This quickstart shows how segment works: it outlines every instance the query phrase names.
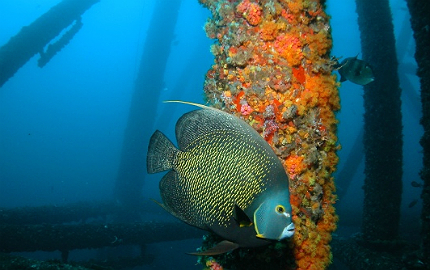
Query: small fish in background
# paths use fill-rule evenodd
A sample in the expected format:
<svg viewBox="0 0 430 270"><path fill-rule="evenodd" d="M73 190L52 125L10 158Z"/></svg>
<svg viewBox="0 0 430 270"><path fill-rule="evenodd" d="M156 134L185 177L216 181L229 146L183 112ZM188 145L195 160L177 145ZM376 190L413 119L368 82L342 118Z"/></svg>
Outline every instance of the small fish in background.
<svg viewBox="0 0 430 270"><path fill-rule="evenodd" d="M351 57L344 59L341 63L336 65L335 67L338 71L341 76L340 81L341 82L348 80L356 84L361 85L365 85L373 81L374 81L374 76L370 65L366 62L357 58L357 57Z"/></svg>
<svg viewBox="0 0 430 270"><path fill-rule="evenodd" d="M418 199L414 199L413 202L412 200L408 206L408 208L412 208L413 207L418 203Z"/></svg>
<svg viewBox="0 0 430 270"><path fill-rule="evenodd" d="M174 216L188 224L204 230L210 231L225 239L209 250L188 254L197 255L216 255L231 251L239 247L256 247L269 244L271 240L281 240L293 236L295 227L292 221L289 188L289 180L281 162L267 142L249 125L239 118L217 109L198 104L178 101L168 101L193 105L202 108L185 114L176 122L176 136L178 143L178 148L160 131L155 131L150 140L147 158L147 172L152 173L168 171L161 180L159 186L163 203L157 203Z"/></svg>
<svg viewBox="0 0 430 270"><path fill-rule="evenodd" d="M418 188L423 186L423 185L415 181L412 181L411 184L412 187L417 187Z"/></svg>

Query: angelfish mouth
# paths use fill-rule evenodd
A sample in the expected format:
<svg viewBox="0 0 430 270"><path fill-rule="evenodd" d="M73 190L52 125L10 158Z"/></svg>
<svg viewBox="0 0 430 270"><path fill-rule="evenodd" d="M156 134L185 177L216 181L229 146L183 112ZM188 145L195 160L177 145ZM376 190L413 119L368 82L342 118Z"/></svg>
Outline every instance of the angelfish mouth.
<svg viewBox="0 0 430 270"><path fill-rule="evenodd" d="M287 227L285 227L281 235L280 240L287 238L288 238L294 235L295 229L294 223L290 223Z"/></svg>
<svg viewBox="0 0 430 270"><path fill-rule="evenodd" d="M294 223L290 223L286 228L289 232L294 232L295 230L295 228Z"/></svg>

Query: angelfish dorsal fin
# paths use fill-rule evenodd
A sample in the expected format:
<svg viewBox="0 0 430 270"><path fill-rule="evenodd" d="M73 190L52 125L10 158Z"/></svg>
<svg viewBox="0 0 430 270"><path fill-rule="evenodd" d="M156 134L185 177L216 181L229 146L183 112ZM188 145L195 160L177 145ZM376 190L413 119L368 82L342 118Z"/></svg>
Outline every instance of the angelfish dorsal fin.
<svg viewBox="0 0 430 270"><path fill-rule="evenodd" d="M225 253L230 252L238 248L240 246L236 243L225 240L222 241L213 247L207 250L199 252L188 253L186 253L190 255L203 256L212 256L221 254Z"/></svg>
<svg viewBox="0 0 430 270"><path fill-rule="evenodd" d="M209 135L210 136L215 132L231 132L244 135L245 136L249 136L266 146L267 144L261 136L247 123L233 115L215 108L190 102L178 101L163 101L170 103L178 103L187 104L201 108L203 110L196 110L186 113L179 118L176 124L175 131L179 149L182 150L186 150L186 147L199 138Z"/></svg>

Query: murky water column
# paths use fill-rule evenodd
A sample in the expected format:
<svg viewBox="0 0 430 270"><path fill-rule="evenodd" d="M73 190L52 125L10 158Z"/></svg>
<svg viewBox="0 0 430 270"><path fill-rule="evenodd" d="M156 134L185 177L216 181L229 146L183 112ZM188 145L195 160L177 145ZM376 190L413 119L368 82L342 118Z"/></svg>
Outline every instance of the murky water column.
<svg viewBox="0 0 430 270"><path fill-rule="evenodd" d="M290 269L325 269L330 264L332 257L330 248L331 234L336 228L337 217L333 205L336 199L334 181L332 175L338 162L336 151L338 147L336 133L337 121L334 113L340 108L338 90L329 55L332 44L328 17L324 11L321 1L288 1L266 0L254 1L198 0L213 13L204 26L208 37L217 41L210 49L215 57L215 63L207 73L204 88L206 98L208 103L238 116L243 119L259 132L272 147L282 161L290 177L291 203L292 203L296 232L288 250L293 250L294 263L283 266Z"/></svg>

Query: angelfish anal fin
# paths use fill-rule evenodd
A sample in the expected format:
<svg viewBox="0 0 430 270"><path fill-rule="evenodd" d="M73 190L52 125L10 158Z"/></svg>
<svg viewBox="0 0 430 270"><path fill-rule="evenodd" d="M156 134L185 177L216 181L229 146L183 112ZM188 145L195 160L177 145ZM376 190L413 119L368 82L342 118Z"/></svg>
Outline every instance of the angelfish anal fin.
<svg viewBox="0 0 430 270"><path fill-rule="evenodd" d="M230 252L238 248L239 246L238 244L225 240L222 241L213 247L207 250L199 252L188 253L186 253L190 255L203 256L212 256L221 254L225 253Z"/></svg>

